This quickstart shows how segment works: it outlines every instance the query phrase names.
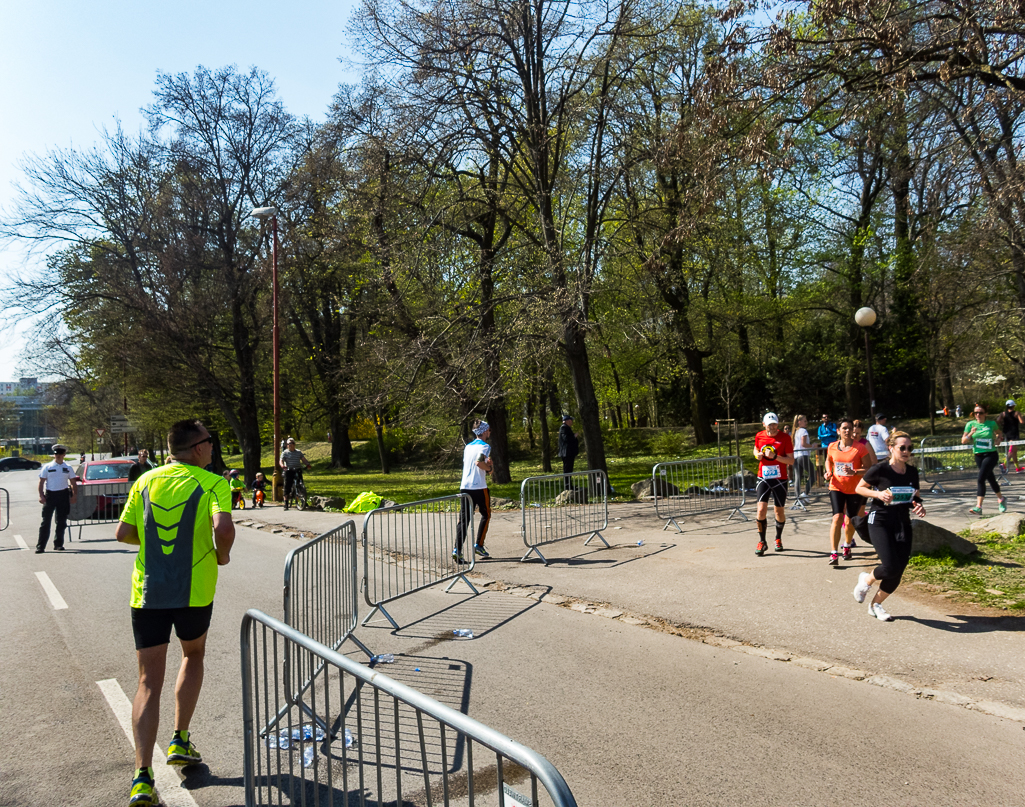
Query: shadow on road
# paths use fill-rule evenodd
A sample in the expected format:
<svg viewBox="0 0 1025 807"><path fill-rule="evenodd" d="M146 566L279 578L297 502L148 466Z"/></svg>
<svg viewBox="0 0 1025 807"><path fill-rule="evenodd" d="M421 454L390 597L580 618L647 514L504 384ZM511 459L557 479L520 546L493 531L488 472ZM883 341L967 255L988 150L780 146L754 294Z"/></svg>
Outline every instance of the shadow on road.
<svg viewBox="0 0 1025 807"><path fill-rule="evenodd" d="M1008 632L1025 632L1025 616L996 616L950 615L950 619L961 620L957 622L951 622L921 618L912 616L894 617L898 621L913 621L928 627L949 632L966 634L973 633L983 633L999 631Z"/></svg>

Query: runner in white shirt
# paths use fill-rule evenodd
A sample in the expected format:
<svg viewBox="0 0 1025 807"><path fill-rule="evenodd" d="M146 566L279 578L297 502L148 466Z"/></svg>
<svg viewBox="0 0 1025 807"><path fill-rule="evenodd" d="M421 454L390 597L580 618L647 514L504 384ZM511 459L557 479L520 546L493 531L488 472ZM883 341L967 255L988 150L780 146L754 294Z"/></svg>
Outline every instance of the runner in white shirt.
<svg viewBox="0 0 1025 807"><path fill-rule="evenodd" d="M889 433L886 424L887 416L878 413L875 417L875 424L868 429L867 436L870 445L875 453L877 460L881 461L887 459L890 453L887 444Z"/></svg>
<svg viewBox="0 0 1025 807"><path fill-rule="evenodd" d="M453 560L459 564L471 562L463 556L463 547L466 530L471 521L474 508L479 510L481 517L478 529L474 553L482 559L488 559L490 555L485 548L484 543L491 514L490 499L486 476L492 472L493 466L490 456L491 446L486 442L490 435L490 428L486 421L478 420L474 422L473 429L476 438L464 447L462 475L460 485L460 493L469 495L469 503L465 499L456 529L456 544L452 553Z"/></svg>

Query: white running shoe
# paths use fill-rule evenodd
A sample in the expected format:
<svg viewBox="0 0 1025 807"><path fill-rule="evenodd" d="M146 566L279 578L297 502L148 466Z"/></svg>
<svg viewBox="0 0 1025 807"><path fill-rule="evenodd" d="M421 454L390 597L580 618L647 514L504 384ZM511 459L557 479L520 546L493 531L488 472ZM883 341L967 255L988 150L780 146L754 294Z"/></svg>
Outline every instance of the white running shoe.
<svg viewBox="0 0 1025 807"><path fill-rule="evenodd" d="M864 572L859 575L859 582L853 590L853 596L858 603L863 603L869 590L870 590L872 585L870 573Z"/></svg>
<svg viewBox="0 0 1025 807"><path fill-rule="evenodd" d="M881 621L888 622L894 621L894 619L883 607L880 603L872 603L869 608L869 614Z"/></svg>

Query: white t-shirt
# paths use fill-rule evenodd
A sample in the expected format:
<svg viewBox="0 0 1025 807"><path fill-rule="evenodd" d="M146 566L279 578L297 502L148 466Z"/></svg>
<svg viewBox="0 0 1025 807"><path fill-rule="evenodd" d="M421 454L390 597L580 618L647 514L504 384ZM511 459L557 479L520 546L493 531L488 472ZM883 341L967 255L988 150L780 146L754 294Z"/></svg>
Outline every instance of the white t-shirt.
<svg viewBox="0 0 1025 807"><path fill-rule="evenodd" d="M71 480L77 478L74 472L69 465L65 462L59 464L54 460L42 466L39 473L39 478L46 480L45 490L50 491L62 491L68 489L70 484Z"/></svg>
<svg viewBox="0 0 1025 807"><path fill-rule="evenodd" d="M878 423L868 428L867 439L875 452L877 459L883 459L888 456L889 450L886 444L889 434L886 427Z"/></svg>
<svg viewBox="0 0 1025 807"><path fill-rule="evenodd" d="M808 430L803 427L799 427L793 436L794 452L794 457L808 457L810 453L810 448L800 448L806 441L810 447L810 439Z"/></svg>
<svg viewBox="0 0 1025 807"><path fill-rule="evenodd" d="M490 445L478 438L466 445L464 450L462 475L460 485L460 490L481 490L487 488L486 473L476 464L490 457Z"/></svg>

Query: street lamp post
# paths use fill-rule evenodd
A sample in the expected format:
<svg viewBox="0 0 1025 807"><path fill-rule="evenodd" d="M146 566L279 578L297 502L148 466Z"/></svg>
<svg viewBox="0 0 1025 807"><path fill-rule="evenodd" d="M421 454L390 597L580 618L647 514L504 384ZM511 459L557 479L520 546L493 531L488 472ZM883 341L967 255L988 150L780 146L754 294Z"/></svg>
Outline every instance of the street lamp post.
<svg viewBox="0 0 1025 807"><path fill-rule="evenodd" d="M274 467L272 479L272 500L283 501L279 446L281 437L280 418L279 351L279 307L278 254L277 208L273 206L254 208L251 215L260 220L270 219L272 227L272 351L273 377L273 445Z"/></svg>
<svg viewBox="0 0 1025 807"><path fill-rule="evenodd" d="M858 326L862 327L864 333L867 368L867 379L870 404L870 411L874 422L876 407L873 384L872 371L872 360L868 328L872 326L877 320L877 315L874 309L870 307L861 307L855 314L855 321Z"/></svg>

